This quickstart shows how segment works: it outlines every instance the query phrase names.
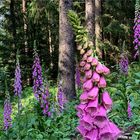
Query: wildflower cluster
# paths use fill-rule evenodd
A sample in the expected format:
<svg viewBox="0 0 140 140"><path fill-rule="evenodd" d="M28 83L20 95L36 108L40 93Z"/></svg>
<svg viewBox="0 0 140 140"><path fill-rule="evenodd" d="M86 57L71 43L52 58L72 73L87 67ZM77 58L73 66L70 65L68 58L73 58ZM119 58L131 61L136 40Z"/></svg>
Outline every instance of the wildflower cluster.
<svg viewBox="0 0 140 140"><path fill-rule="evenodd" d="M21 96L22 88L21 74L20 64L19 63L19 59L17 58L16 66L15 73L14 86L14 91L16 96L20 97Z"/></svg>
<svg viewBox="0 0 140 140"><path fill-rule="evenodd" d="M80 65L81 75L82 73L83 77L81 80L83 84L82 89L83 87L83 92L80 97L81 102L76 108L78 112L77 114L80 120L79 121L79 125L77 128L85 140L105 140L103 139L113 140L117 139L120 133L120 131L115 124L110 121L107 116L107 111L111 109L112 105L112 101L109 94L105 89L107 85L105 77L107 75L110 73L110 70L104 65L99 62L98 59L92 56L93 52L90 48L90 44L88 45L80 48L80 53L82 56L82 62L81 60Z"/></svg>
<svg viewBox="0 0 140 140"><path fill-rule="evenodd" d="M121 58L119 62L119 64L120 72L127 75L128 73L128 68L129 64L128 61L128 57L126 55L123 54L122 53Z"/></svg>
<svg viewBox="0 0 140 140"><path fill-rule="evenodd" d="M134 24L135 24L133 28L134 30L134 42L133 42L135 47L134 47L136 52L134 56L135 59L138 55L139 57L140 43L140 7L139 0L136 0L135 9L135 15Z"/></svg>
<svg viewBox="0 0 140 140"><path fill-rule="evenodd" d="M33 80L33 91L35 96L38 101L42 100L41 99L41 95L43 90L43 82L42 73L42 69L40 64L40 60L37 52L35 48L34 51L34 55L33 70L32 76Z"/></svg>
<svg viewBox="0 0 140 140"><path fill-rule="evenodd" d="M12 112L12 106L10 102L10 98L9 94L6 94L6 98L4 102L4 114L3 112L4 118L4 130L7 131L12 125L12 120L11 116Z"/></svg>

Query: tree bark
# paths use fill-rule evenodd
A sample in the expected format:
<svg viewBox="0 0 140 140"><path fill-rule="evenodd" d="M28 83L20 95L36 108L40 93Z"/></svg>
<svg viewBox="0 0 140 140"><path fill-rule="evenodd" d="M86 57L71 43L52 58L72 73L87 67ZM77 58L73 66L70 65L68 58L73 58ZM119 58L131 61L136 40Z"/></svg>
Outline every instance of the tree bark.
<svg viewBox="0 0 140 140"><path fill-rule="evenodd" d="M99 41L101 41L102 37L102 33L101 35L102 30L101 29L99 17L101 16L101 0L95 0L95 38L96 36L95 40L95 44L97 53L100 58L102 58L102 52L99 47Z"/></svg>
<svg viewBox="0 0 140 140"><path fill-rule="evenodd" d="M17 44L16 37L16 27L15 14L15 2L16 1L12 0L10 2L10 11L12 26L12 30L13 44L13 49L17 48L16 47L16 42Z"/></svg>
<svg viewBox="0 0 140 140"><path fill-rule="evenodd" d="M72 29L68 20L68 15L67 17L68 9L69 11L72 7L72 0L60 0L59 3L59 8L60 12L59 17L59 65L59 77L62 82L62 85L63 91L65 95L67 100L71 100L76 96L75 87L75 80L74 76L75 72L75 64L74 51L75 53L74 44L74 35Z"/></svg>
<svg viewBox="0 0 140 140"><path fill-rule="evenodd" d="M85 12L86 16L85 14L86 18L86 27L88 31L89 35L90 38L93 43L93 45L95 45L95 41L94 37L95 33L95 13L94 15L95 11L95 0L85 0Z"/></svg>

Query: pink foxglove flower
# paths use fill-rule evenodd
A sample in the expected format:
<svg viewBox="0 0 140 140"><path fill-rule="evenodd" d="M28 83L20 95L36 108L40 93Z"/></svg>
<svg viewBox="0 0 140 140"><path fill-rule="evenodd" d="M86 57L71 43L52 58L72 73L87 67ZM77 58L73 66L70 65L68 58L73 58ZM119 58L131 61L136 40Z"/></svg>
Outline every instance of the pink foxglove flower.
<svg viewBox="0 0 140 140"><path fill-rule="evenodd" d="M83 126L79 125L77 128L78 132L79 131L81 135L85 136L88 131L86 129L85 130Z"/></svg>
<svg viewBox="0 0 140 140"><path fill-rule="evenodd" d="M86 62L85 61L81 61L80 64L81 67L85 66Z"/></svg>
<svg viewBox="0 0 140 140"><path fill-rule="evenodd" d="M92 56L90 55L94 52L91 50L92 49L88 50L86 54L88 56Z"/></svg>
<svg viewBox="0 0 140 140"><path fill-rule="evenodd" d="M90 100L86 108L85 109L86 113L87 112L92 116L94 116L96 114L98 106L98 97L96 97L95 100Z"/></svg>
<svg viewBox="0 0 140 140"><path fill-rule="evenodd" d="M92 70L89 70L85 72L85 75L87 79L91 78L92 76Z"/></svg>
<svg viewBox="0 0 140 140"><path fill-rule="evenodd" d="M100 75L96 72L94 72L93 75L92 80L93 78L93 82L99 82L100 80Z"/></svg>
<svg viewBox="0 0 140 140"><path fill-rule="evenodd" d="M117 140L118 136L120 135L120 131L116 126L116 125L108 121L109 122L107 122L105 127L100 129L100 133L99 134L100 140Z"/></svg>
<svg viewBox="0 0 140 140"><path fill-rule="evenodd" d="M102 96L102 100L103 104L106 109L110 109L112 106L112 100L108 92L106 91L104 92L103 92Z"/></svg>
<svg viewBox="0 0 140 140"><path fill-rule="evenodd" d="M81 120L80 122L83 127L87 130L89 131L92 130L93 126L93 118L88 114L86 115L84 115L84 116Z"/></svg>
<svg viewBox="0 0 140 140"><path fill-rule="evenodd" d="M102 74L104 72L103 65L102 64L98 64L96 68L96 72L100 74Z"/></svg>
<svg viewBox="0 0 140 140"><path fill-rule="evenodd" d="M91 67L92 66L88 63L86 63L86 66L85 64L84 69L85 71L90 69Z"/></svg>
<svg viewBox="0 0 140 140"><path fill-rule="evenodd" d="M87 106L87 104L81 104L77 106L76 109L78 111L77 115L81 118L83 117L84 114L85 116L85 109Z"/></svg>
<svg viewBox="0 0 140 140"><path fill-rule="evenodd" d="M103 66L103 74L106 75L110 74L110 69L108 68L104 65Z"/></svg>
<svg viewBox="0 0 140 140"><path fill-rule="evenodd" d="M83 85L83 89L87 91L89 91L93 86L92 80L90 79L86 81Z"/></svg>
<svg viewBox="0 0 140 140"><path fill-rule="evenodd" d="M99 89L98 87L94 87L87 93L88 99L94 100L98 95Z"/></svg>
<svg viewBox="0 0 140 140"><path fill-rule="evenodd" d="M86 134L85 138L87 138L89 140L99 140L98 137L98 132L99 134L98 130L99 132L98 128L94 128L96 129L93 129Z"/></svg>
<svg viewBox="0 0 140 140"><path fill-rule="evenodd" d="M95 58L93 58L91 64L93 66L97 66L98 64L98 60Z"/></svg>
<svg viewBox="0 0 140 140"><path fill-rule="evenodd" d="M84 54L82 60L85 61L86 61L88 57L87 54Z"/></svg>
<svg viewBox="0 0 140 140"><path fill-rule="evenodd" d="M90 63L92 62L93 58L94 57L90 56L87 58L87 62Z"/></svg>
<svg viewBox="0 0 140 140"><path fill-rule="evenodd" d="M102 76L100 79L99 84L98 82L98 87L103 88L105 88L107 84L105 78Z"/></svg>
<svg viewBox="0 0 140 140"><path fill-rule="evenodd" d="M85 92L80 95L80 99L82 104L86 104L88 101L88 99L87 92Z"/></svg>
<svg viewBox="0 0 140 140"><path fill-rule="evenodd" d="M103 128L106 124L108 122L107 119L106 110L103 106L99 106L98 109L97 114L96 112L95 116L93 120L94 124L98 126L99 128Z"/></svg>

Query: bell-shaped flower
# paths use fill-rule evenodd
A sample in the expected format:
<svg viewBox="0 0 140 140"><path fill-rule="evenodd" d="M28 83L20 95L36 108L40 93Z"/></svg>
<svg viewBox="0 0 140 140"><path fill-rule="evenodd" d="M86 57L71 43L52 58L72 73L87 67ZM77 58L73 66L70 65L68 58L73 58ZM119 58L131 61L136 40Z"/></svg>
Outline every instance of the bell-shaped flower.
<svg viewBox="0 0 140 140"><path fill-rule="evenodd" d="M81 104L85 104L89 101L88 100L87 92L85 92L81 94L80 97Z"/></svg>
<svg viewBox="0 0 140 140"><path fill-rule="evenodd" d="M85 50L83 49L82 50L81 48L80 53L82 56L85 52Z"/></svg>
<svg viewBox="0 0 140 140"><path fill-rule="evenodd" d="M81 61L80 64L81 67L85 66L86 62L85 61Z"/></svg>
<svg viewBox="0 0 140 140"><path fill-rule="evenodd" d="M83 61L86 61L88 57L87 54L84 54L82 58Z"/></svg>
<svg viewBox="0 0 140 140"><path fill-rule="evenodd" d="M96 72L94 72L92 78L94 83L95 82L99 82L100 80L100 75Z"/></svg>
<svg viewBox="0 0 140 140"><path fill-rule="evenodd" d="M87 79L91 78L92 76L92 70L89 70L85 72L85 75Z"/></svg>
<svg viewBox="0 0 140 140"><path fill-rule="evenodd" d="M97 66L98 64L98 60L95 58L93 58L91 64L93 66Z"/></svg>
<svg viewBox="0 0 140 140"><path fill-rule="evenodd" d="M87 104L79 104L76 108L77 112L78 110L77 116L80 118L82 118L85 113L85 110L84 110L87 106Z"/></svg>
<svg viewBox="0 0 140 140"><path fill-rule="evenodd" d="M91 67L92 66L88 63L86 63L84 67L84 70L89 70Z"/></svg>
<svg viewBox="0 0 140 140"><path fill-rule="evenodd" d="M98 130L99 132L98 128L94 128L96 129L93 129L86 134L85 137L87 140L99 140L98 137Z"/></svg>
<svg viewBox="0 0 140 140"><path fill-rule="evenodd" d="M93 120L94 124L100 128L103 128L106 124L108 122L106 113L106 109L102 106L100 106L99 105L98 110Z"/></svg>
<svg viewBox="0 0 140 140"><path fill-rule="evenodd" d="M104 65L103 66L103 74L106 75L110 74L110 69L108 68Z"/></svg>
<svg viewBox="0 0 140 140"><path fill-rule="evenodd" d="M106 127L101 128L99 134L100 140L117 140L118 136L120 135L120 131L116 126L116 125L108 121L105 126Z"/></svg>
<svg viewBox="0 0 140 140"><path fill-rule="evenodd" d="M95 100L96 96L97 97L99 90L99 88L95 86L96 87L94 87L87 93L88 97L88 99Z"/></svg>
<svg viewBox="0 0 140 140"><path fill-rule="evenodd" d="M110 122L109 121L109 125L112 130L113 130L113 134L114 140L117 140L121 133L121 131L119 129L114 123Z"/></svg>
<svg viewBox="0 0 140 140"><path fill-rule="evenodd" d="M99 78L101 79L100 80L98 84L98 87L103 88L105 88L107 84L105 78L103 76Z"/></svg>
<svg viewBox="0 0 140 140"><path fill-rule="evenodd" d="M96 72L100 74L104 72L103 65L102 64L98 64L96 68Z"/></svg>
<svg viewBox="0 0 140 140"><path fill-rule="evenodd" d="M96 97L95 100L90 100L86 108L85 107L85 111L91 115L92 117L96 114L98 106L98 97Z"/></svg>
<svg viewBox="0 0 140 140"><path fill-rule="evenodd" d="M84 115L80 122L80 123L85 129L89 131L92 130L93 126L93 119L89 114L85 114L87 115Z"/></svg>
<svg viewBox="0 0 140 140"><path fill-rule="evenodd" d="M86 129L85 130L83 126L79 125L77 128L77 129L83 137L84 136L85 136L88 131Z"/></svg>
<svg viewBox="0 0 140 140"><path fill-rule="evenodd" d="M87 62L90 63L92 62L93 58L94 57L90 56L87 58Z"/></svg>
<svg viewBox="0 0 140 140"><path fill-rule="evenodd" d="M86 81L83 85L83 89L87 91L89 91L93 86L92 80L90 79Z"/></svg>
<svg viewBox="0 0 140 140"><path fill-rule="evenodd" d="M87 56L91 56L93 52L91 48L90 50L88 50L86 54Z"/></svg>
<svg viewBox="0 0 140 140"><path fill-rule="evenodd" d="M102 100L103 104L106 109L110 109L112 106L112 100L108 92L106 91L104 92L103 92L102 96Z"/></svg>

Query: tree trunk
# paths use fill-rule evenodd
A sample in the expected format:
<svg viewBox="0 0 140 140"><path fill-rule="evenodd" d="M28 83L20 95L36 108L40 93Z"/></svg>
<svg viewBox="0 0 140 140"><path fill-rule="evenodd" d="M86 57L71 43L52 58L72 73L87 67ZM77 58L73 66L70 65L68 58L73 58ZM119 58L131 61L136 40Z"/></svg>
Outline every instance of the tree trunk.
<svg viewBox="0 0 140 140"><path fill-rule="evenodd" d="M27 17L26 13L27 15L26 8L26 0L22 0L22 8L23 18L23 22L24 26L23 24L24 34L24 52L25 56L24 54L25 58L25 76L26 84L29 85L30 85L30 80L31 82L30 75L28 74L29 72L28 71L30 67L29 67L28 63L29 65L28 58L28 54L29 56L28 52L29 52L28 48L27 33Z"/></svg>
<svg viewBox="0 0 140 140"><path fill-rule="evenodd" d="M59 3L59 8L60 12L59 19L59 65L59 77L62 82L62 85L63 91L65 95L67 100L72 100L72 98L74 98L76 94L75 89L75 80L74 76L75 72L75 66L74 51L75 53L74 44L74 35L72 29L68 20L68 15L67 17L68 9L69 11L72 7L72 0L60 0Z"/></svg>
<svg viewBox="0 0 140 140"><path fill-rule="evenodd" d="M95 38L96 36L95 40L95 44L97 53L100 58L102 58L102 52L99 47L99 41L101 41L102 37L101 32L102 30L101 29L99 17L101 16L101 0L95 0Z"/></svg>
<svg viewBox="0 0 140 140"><path fill-rule="evenodd" d="M93 45L95 45L95 41L94 37L95 33L95 19L94 21L95 17L95 13L94 15L95 11L95 0L85 0L85 6L86 20L86 27L88 31L89 35L90 38L93 43Z"/></svg>
<svg viewBox="0 0 140 140"><path fill-rule="evenodd" d="M16 42L17 44L16 37L16 27L15 14L15 1L13 0L11 0L10 5L10 11L12 26L12 30L13 44L13 49L17 48L16 47Z"/></svg>

